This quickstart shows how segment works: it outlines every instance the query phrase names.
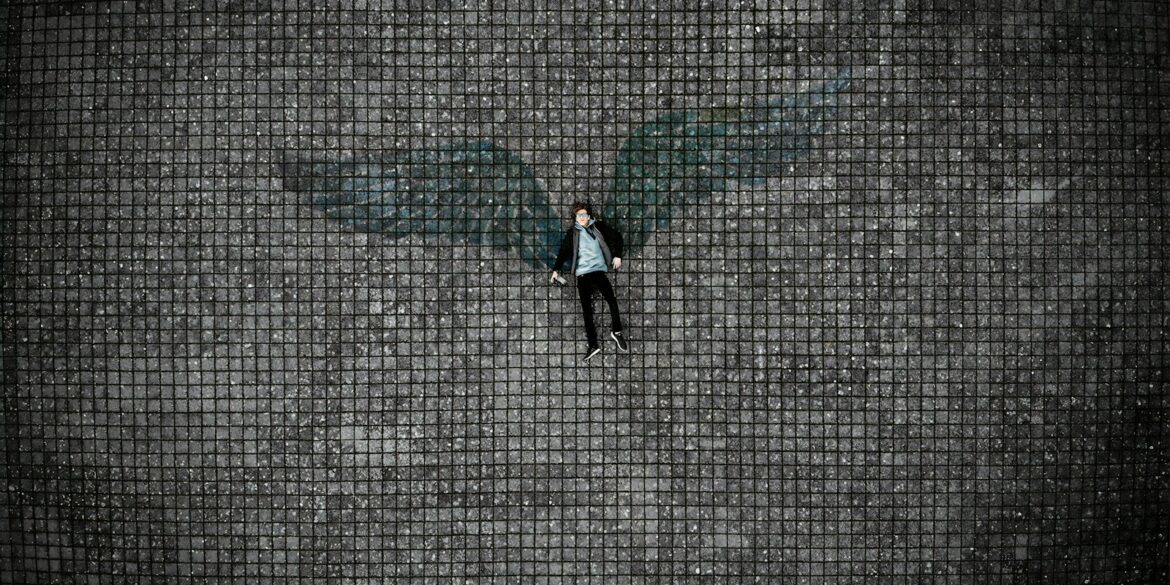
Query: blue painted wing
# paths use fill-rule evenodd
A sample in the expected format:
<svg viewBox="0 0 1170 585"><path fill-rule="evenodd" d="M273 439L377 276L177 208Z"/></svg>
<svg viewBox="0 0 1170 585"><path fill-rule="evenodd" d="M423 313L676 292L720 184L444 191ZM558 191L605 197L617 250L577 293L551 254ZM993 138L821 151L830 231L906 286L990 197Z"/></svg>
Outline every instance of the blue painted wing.
<svg viewBox="0 0 1170 585"><path fill-rule="evenodd" d="M316 210L356 230L381 233L396 239L420 233L423 237L490 246L513 253L536 269L551 269L563 230L544 190L540 188L530 168L516 155L487 141L447 145L436 148L384 153L344 162L294 162L284 164L285 186L305 194L310 205Z"/></svg>
<svg viewBox="0 0 1170 585"><path fill-rule="evenodd" d="M628 249L641 247L654 229L664 229L684 207L699 203L714 190L723 190L730 181L758 181L778 174L783 163L807 156L813 138L824 133L836 110L836 96L850 84L850 68L843 68L835 78L808 92L781 96L755 107L676 112L665 114L638 128L630 137L617 155L615 175L604 205L608 221L625 235Z"/></svg>

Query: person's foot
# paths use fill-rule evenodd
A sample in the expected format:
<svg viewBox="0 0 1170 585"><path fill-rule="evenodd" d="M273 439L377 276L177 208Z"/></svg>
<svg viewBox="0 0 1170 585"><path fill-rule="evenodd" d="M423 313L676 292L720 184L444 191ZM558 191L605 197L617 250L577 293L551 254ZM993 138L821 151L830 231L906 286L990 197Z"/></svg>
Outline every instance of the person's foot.
<svg viewBox="0 0 1170 585"><path fill-rule="evenodd" d="M611 332L611 336L616 342L620 350L625 351L629 351L629 346L625 339L623 332L618 331L616 332Z"/></svg>
<svg viewBox="0 0 1170 585"><path fill-rule="evenodd" d="M600 346L590 346L587 351L582 361L588 361L595 356L601 352Z"/></svg>

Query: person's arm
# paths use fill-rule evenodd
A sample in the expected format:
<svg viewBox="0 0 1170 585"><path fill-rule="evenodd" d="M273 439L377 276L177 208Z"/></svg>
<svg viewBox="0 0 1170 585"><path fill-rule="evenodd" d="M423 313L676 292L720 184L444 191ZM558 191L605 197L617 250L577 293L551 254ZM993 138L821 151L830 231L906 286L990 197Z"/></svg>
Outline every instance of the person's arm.
<svg viewBox="0 0 1170 585"><path fill-rule="evenodd" d="M571 247L569 243L570 239L570 233L566 231L566 234L562 240L558 254L553 266L552 274L550 278L550 282L557 279L558 274L562 267L567 262Z"/></svg>
<svg viewBox="0 0 1170 585"><path fill-rule="evenodd" d="M604 237L612 255L615 263L615 268L621 267L621 259L623 251L623 240L621 234L616 230L603 223L599 222Z"/></svg>
<svg viewBox="0 0 1170 585"><path fill-rule="evenodd" d="M621 234L607 224L604 224L607 230L606 237L607 242L614 257L621 257L623 250L623 239Z"/></svg>

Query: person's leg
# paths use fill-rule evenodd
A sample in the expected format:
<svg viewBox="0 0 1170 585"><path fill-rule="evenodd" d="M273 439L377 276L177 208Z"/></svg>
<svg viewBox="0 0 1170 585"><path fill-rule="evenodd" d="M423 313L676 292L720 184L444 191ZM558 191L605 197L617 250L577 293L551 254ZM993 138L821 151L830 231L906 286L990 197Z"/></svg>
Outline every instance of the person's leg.
<svg viewBox="0 0 1170 585"><path fill-rule="evenodd" d="M581 301L584 322L587 336L590 347L595 347L599 346L596 329L594 322L592 296L595 284L593 280L595 272L577 277L577 285Z"/></svg>
<svg viewBox="0 0 1170 585"><path fill-rule="evenodd" d="M595 284L607 301L611 318L611 330L615 332L622 332L622 324L615 294L605 272L600 271L595 273L601 276Z"/></svg>

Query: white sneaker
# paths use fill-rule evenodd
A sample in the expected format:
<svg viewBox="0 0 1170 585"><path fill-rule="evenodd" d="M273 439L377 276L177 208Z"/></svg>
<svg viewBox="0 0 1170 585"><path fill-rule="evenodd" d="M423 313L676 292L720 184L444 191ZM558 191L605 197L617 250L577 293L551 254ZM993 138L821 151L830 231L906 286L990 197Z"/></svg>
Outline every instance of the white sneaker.
<svg viewBox="0 0 1170 585"><path fill-rule="evenodd" d="M611 336L615 341L621 351L628 352L629 350L629 346L625 339L623 332L611 332Z"/></svg>
<svg viewBox="0 0 1170 585"><path fill-rule="evenodd" d="M588 361L595 356L601 352L600 346L596 346L594 347L590 347L587 352L582 361Z"/></svg>

